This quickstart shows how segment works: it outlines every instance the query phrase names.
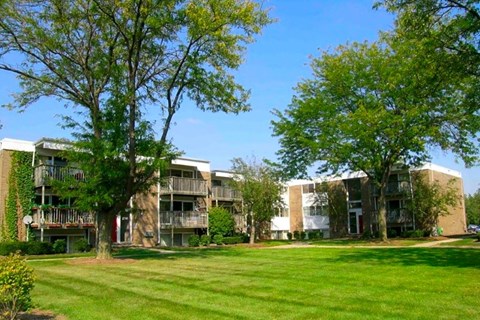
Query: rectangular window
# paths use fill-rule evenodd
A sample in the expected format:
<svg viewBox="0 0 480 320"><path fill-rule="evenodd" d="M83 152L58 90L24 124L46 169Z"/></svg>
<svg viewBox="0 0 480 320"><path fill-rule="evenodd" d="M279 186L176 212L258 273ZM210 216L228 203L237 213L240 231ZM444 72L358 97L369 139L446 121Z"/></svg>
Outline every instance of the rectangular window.
<svg viewBox="0 0 480 320"><path fill-rule="evenodd" d="M360 179L349 179L351 180L347 180L347 185L348 197L349 201L352 201L361 200L361 183Z"/></svg>
<svg viewBox="0 0 480 320"><path fill-rule="evenodd" d="M302 189L304 194L309 193L314 193L315 191L314 185L313 183L311 184L303 185Z"/></svg>

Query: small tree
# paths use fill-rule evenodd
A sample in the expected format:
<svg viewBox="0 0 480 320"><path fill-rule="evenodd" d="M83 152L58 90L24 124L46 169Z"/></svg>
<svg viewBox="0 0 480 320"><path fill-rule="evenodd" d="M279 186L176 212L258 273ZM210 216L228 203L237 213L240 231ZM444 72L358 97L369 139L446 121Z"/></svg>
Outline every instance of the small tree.
<svg viewBox="0 0 480 320"><path fill-rule="evenodd" d="M470 224L480 224L480 189L479 189L473 194L471 194L465 195L465 206L467 219L467 223Z"/></svg>
<svg viewBox="0 0 480 320"><path fill-rule="evenodd" d="M219 207L214 207L209 210L208 217L210 235L216 235L218 234L224 236L229 236L233 234L235 226L235 222L233 216L225 208Z"/></svg>
<svg viewBox="0 0 480 320"><path fill-rule="evenodd" d="M457 194L457 189L454 187L455 179L448 180L447 186L442 186L436 181L429 183L421 173L414 176L412 188L413 189L412 200L407 204L407 208L413 213L416 224L416 228L424 231L431 232L437 225L439 217L442 216L448 215L451 208L457 205L459 200Z"/></svg>
<svg viewBox="0 0 480 320"><path fill-rule="evenodd" d="M31 301L30 292L33 288L35 279L32 268L27 266L24 259L18 254L12 254L6 257L0 258L0 319L15 319L20 311L28 310L31 306Z"/></svg>
<svg viewBox="0 0 480 320"><path fill-rule="evenodd" d="M247 216L250 223L250 244L254 243L256 234L262 233L261 227L265 228L269 223L276 213L283 205L281 198L283 187L276 171L265 162L259 163L253 159L248 162L240 158L236 158L232 160L232 170L236 175L231 184L234 189L240 191L242 195L243 205L243 209Z"/></svg>

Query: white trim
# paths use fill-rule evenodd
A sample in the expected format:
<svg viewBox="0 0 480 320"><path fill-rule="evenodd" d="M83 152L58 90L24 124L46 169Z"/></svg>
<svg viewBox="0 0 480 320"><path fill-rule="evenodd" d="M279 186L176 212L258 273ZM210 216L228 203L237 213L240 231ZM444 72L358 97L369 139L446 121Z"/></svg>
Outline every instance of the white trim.
<svg viewBox="0 0 480 320"><path fill-rule="evenodd" d="M460 172L438 165L431 163L424 163L423 165L413 168L409 171L413 171L430 170L436 172L438 172L453 176L460 178L462 178L462 176Z"/></svg>
<svg viewBox="0 0 480 320"><path fill-rule="evenodd" d="M22 140L13 139L7 138L3 138L5 139L0 140L0 150L24 151L29 152L34 152L35 150L35 146L33 142L32 141Z"/></svg>

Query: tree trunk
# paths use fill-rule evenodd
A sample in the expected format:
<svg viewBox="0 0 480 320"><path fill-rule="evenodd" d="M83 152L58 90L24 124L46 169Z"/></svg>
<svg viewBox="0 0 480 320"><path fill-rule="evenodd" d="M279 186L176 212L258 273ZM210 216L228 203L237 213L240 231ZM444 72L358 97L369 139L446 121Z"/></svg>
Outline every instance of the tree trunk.
<svg viewBox="0 0 480 320"><path fill-rule="evenodd" d="M256 230L255 226L255 222L253 213L250 214L251 218L251 222L250 235L250 240L249 244L254 244L255 242L255 234Z"/></svg>
<svg viewBox="0 0 480 320"><path fill-rule="evenodd" d="M97 237L96 259L100 259L103 260L108 259L112 259L112 242L111 233L112 235L113 222L115 218L115 212L111 211L106 212L97 212L97 225L98 233Z"/></svg>
<svg viewBox="0 0 480 320"><path fill-rule="evenodd" d="M382 183L380 187L380 194L378 200L378 223L379 239L382 241L387 241L387 222L386 215L387 217L386 210L386 199L385 195L386 191L386 183Z"/></svg>

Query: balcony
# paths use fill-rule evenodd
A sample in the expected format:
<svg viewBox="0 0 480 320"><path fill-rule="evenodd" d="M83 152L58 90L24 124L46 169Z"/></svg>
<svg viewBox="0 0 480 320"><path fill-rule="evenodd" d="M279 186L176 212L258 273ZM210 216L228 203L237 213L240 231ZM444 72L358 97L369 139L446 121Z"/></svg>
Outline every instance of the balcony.
<svg viewBox="0 0 480 320"><path fill-rule="evenodd" d="M207 186L207 181L199 179L176 177L172 176L167 178L162 183L161 194L173 194L196 195L201 195L206 196L208 191Z"/></svg>
<svg viewBox="0 0 480 320"><path fill-rule="evenodd" d="M410 191L410 182L408 181L395 181L393 182L389 182L387 185L386 190L386 194L387 196L398 195L408 194ZM375 196L379 195L379 193L380 193L378 188L374 186L372 186L372 194Z"/></svg>
<svg viewBox="0 0 480 320"><path fill-rule="evenodd" d="M207 213L203 212L193 211L167 211L160 213L160 219L161 227L163 228L167 227L168 228L208 228L208 222Z"/></svg>
<svg viewBox="0 0 480 320"><path fill-rule="evenodd" d="M50 186L52 180L65 181L67 177L72 177L79 181L85 180L83 171L75 168L63 166L47 165L39 165L34 168L34 179L35 187L46 186Z"/></svg>
<svg viewBox="0 0 480 320"><path fill-rule="evenodd" d="M218 186L213 186L212 189L212 196L213 200L222 200L226 201L239 200L241 199L241 193L238 191L228 187Z"/></svg>
<svg viewBox="0 0 480 320"><path fill-rule="evenodd" d="M71 208L67 208L51 207L43 210L43 217L41 208L33 209L32 216L33 220L32 227L37 228L41 226L45 228L82 228L93 227L95 222L95 217L93 213L83 212Z"/></svg>
<svg viewBox="0 0 480 320"><path fill-rule="evenodd" d="M394 224L403 224L412 222L412 217L409 211L405 209L390 209L387 213L387 223Z"/></svg>

